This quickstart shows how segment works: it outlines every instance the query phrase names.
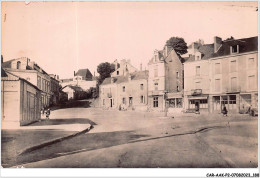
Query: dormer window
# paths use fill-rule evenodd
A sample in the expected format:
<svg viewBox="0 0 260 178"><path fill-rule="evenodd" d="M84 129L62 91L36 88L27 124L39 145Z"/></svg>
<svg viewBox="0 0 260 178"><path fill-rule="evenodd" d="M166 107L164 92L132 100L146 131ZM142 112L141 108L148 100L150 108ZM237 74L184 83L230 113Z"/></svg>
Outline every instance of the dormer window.
<svg viewBox="0 0 260 178"><path fill-rule="evenodd" d="M231 53L231 54L236 53L240 52L239 51L239 45L235 45L230 47Z"/></svg>

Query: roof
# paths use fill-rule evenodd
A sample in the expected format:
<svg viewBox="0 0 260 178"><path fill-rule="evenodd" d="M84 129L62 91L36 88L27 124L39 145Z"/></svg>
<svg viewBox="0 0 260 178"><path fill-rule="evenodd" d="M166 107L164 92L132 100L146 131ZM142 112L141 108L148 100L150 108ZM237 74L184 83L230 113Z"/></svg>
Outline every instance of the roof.
<svg viewBox="0 0 260 178"><path fill-rule="evenodd" d="M148 70L144 70L146 71L138 71L130 74L126 76L122 76L112 77L107 78L103 81L101 85L104 85L111 84L111 81L113 78L114 82L112 83L119 84L125 82L129 81L128 80L129 75L131 76L131 80L137 80L148 79Z"/></svg>
<svg viewBox="0 0 260 178"><path fill-rule="evenodd" d="M1 77L7 77L8 76L3 68L1 66Z"/></svg>
<svg viewBox="0 0 260 178"><path fill-rule="evenodd" d="M239 54L258 50L258 37L249 37L251 38L235 39L222 41L222 43L220 47L216 53L214 53L214 44L207 44L203 45L198 48L198 51L202 53L202 57L201 60L207 60L211 58L217 57L226 56L230 55L230 46L239 45ZM189 57L186 62L190 62L195 61L195 56L193 55Z"/></svg>
<svg viewBox="0 0 260 178"><path fill-rule="evenodd" d="M255 37L246 38L240 39L235 40L237 39L223 41L221 47L219 49L212 57L218 57L230 55L230 46L239 45L239 53L244 53L253 51L257 51L258 49L258 38L257 36Z"/></svg>
<svg viewBox="0 0 260 178"><path fill-rule="evenodd" d="M202 45L198 47L198 51L202 54L201 59L202 60L206 60L212 57L212 56L214 52L214 44L204 44L206 45ZM195 61L195 56L193 55L189 57L184 61L186 62L190 62Z"/></svg>
<svg viewBox="0 0 260 178"><path fill-rule="evenodd" d="M59 81L63 83L64 81L64 83L67 82L73 81L73 79L60 79Z"/></svg>
<svg viewBox="0 0 260 178"><path fill-rule="evenodd" d="M10 72L6 71L3 69L1 70L5 71L6 75L7 76L2 77L4 76L1 76L1 80L4 81L11 81L15 79L11 77L8 76L11 75L16 78L17 82L19 80L21 80L25 82L33 87L38 90L41 91L41 89L40 89L35 85L25 79L18 76Z"/></svg>
<svg viewBox="0 0 260 178"><path fill-rule="evenodd" d="M74 90L75 91L83 91L83 89L81 87L77 86L69 85L64 86L61 90L62 90L67 87L68 87Z"/></svg>
<svg viewBox="0 0 260 178"><path fill-rule="evenodd" d="M85 77L85 78L92 79L93 75L92 74L89 70L90 69L79 69L76 73L75 75Z"/></svg>

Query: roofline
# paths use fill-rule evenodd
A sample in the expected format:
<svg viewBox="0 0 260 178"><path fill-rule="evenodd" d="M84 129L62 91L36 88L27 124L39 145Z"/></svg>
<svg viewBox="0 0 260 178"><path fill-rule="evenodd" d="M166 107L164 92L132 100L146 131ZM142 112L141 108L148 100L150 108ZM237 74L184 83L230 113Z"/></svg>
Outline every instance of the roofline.
<svg viewBox="0 0 260 178"><path fill-rule="evenodd" d="M254 53L258 53L258 51L252 51L250 52L241 53L237 53L230 55L222 56L209 58L208 60L214 60L224 58L232 57L236 56L240 56Z"/></svg>
<svg viewBox="0 0 260 178"><path fill-rule="evenodd" d="M14 81L18 81L21 80L31 85L36 89L40 91L43 91L36 86L30 82L25 79L14 74L8 71L4 71L18 78L19 79ZM6 81L10 81L8 80L3 80ZM9 80L12 81L14 80Z"/></svg>

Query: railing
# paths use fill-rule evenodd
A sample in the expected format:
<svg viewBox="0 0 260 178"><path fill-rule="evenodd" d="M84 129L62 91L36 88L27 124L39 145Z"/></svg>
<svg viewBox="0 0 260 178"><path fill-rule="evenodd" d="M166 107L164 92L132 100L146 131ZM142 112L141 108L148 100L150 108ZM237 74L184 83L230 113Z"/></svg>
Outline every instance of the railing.
<svg viewBox="0 0 260 178"><path fill-rule="evenodd" d="M193 89L195 90L191 90L191 94L192 96L201 95L202 93L202 89Z"/></svg>

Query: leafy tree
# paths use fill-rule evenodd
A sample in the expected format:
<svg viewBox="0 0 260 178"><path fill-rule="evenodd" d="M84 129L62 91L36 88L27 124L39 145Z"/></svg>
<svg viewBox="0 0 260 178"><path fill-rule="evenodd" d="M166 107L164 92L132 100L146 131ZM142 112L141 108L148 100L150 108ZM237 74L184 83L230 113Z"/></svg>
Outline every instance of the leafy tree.
<svg viewBox="0 0 260 178"><path fill-rule="evenodd" d="M183 38L177 37L171 37L170 39L166 41L166 46L172 47L179 56L184 54L187 53L187 43L185 42Z"/></svg>
<svg viewBox="0 0 260 178"><path fill-rule="evenodd" d="M110 73L114 72L115 71L115 67L114 64L111 64L107 62L103 63L102 63L97 66L97 72L98 72L100 76L99 75L98 83L101 84L105 78L110 77Z"/></svg>
<svg viewBox="0 0 260 178"><path fill-rule="evenodd" d="M99 95L99 86L104 80L106 78L110 77L110 74L115 71L115 65L113 64L111 64L107 62L103 63L100 63L97 67L97 71L99 74L99 76L97 80L96 88L97 89L93 90L93 98L97 98Z"/></svg>

